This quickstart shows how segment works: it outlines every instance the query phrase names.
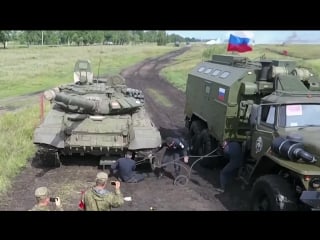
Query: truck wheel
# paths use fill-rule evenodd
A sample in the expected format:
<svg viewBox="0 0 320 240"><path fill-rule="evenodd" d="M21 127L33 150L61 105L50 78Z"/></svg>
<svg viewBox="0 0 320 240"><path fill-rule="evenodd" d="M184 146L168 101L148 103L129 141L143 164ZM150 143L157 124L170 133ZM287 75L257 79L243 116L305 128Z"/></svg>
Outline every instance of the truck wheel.
<svg viewBox="0 0 320 240"><path fill-rule="evenodd" d="M191 122L191 124L189 133L190 137L190 149L193 154L197 154L198 152L197 148L198 150L197 144L200 133L203 128L203 127L200 121L198 120Z"/></svg>
<svg viewBox="0 0 320 240"><path fill-rule="evenodd" d="M190 132L190 137L192 137L197 134L201 132L202 128L203 128L201 122L198 120L196 120L191 123L189 134Z"/></svg>
<svg viewBox="0 0 320 240"><path fill-rule="evenodd" d="M203 129L199 135L196 145L197 150L197 155L202 156L203 156L211 152L217 147L217 143L214 140L210 135L208 129ZM208 156L200 160L200 164L202 167L212 169L218 167L221 163L221 159L216 157L208 157ZM211 154L215 156L215 153Z"/></svg>
<svg viewBox="0 0 320 240"><path fill-rule="evenodd" d="M209 153L213 150L212 147L212 140L210 135L208 129L203 129L200 134L198 140L197 145L198 149L198 153L200 156L205 155Z"/></svg>
<svg viewBox="0 0 320 240"><path fill-rule="evenodd" d="M277 175L266 175L257 179L253 187L251 195L251 209L255 211L292 211L297 210L297 199L294 190L290 184L286 180L281 177Z"/></svg>

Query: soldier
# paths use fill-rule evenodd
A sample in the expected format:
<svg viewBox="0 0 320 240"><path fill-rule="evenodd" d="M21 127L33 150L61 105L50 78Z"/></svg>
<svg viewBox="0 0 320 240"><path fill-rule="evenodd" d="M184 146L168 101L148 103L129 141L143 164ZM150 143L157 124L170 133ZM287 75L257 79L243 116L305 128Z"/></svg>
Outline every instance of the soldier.
<svg viewBox="0 0 320 240"><path fill-rule="evenodd" d="M243 162L243 158L244 158L240 144L237 142L229 142L225 141L222 143L222 147L225 157L229 158L229 163L224 167L220 173L220 188L215 189L222 194L225 190L226 185L232 178L237 172L238 168L239 169Z"/></svg>
<svg viewBox="0 0 320 240"><path fill-rule="evenodd" d="M40 187L35 190L35 195L37 203L33 208L28 211L50 211L49 203L50 203L49 191L48 190L46 187ZM59 211L63 211L62 204L61 206L61 201L59 197L54 197L56 198L53 198L56 206L56 210Z"/></svg>
<svg viewBox="0 0 320 240"><path fill-rule="evenodd" d="M179 164L176 164L176 160L177 162L181 157L182 155L184 158L184 162L187 163L189 158L187 154L187 149L185 145L178 139L177 138L167 137L165 141L165 142L162 143L160 147L156 152L160 151L163 147L166 147L166 152L165 150L164 156L162 160L162 164L169 163L167 162L174 161L175 177L177 177L180 173L180 168ZM162 166L160 170L159 177L162 177L165 170L166 166Z"/></svg>
<svg viewBox="0 0 320 240"><path fill-rule="evenodd" d="M108 174L104 172L99 172L96 177L96 185L85 192L83 197L84 209L86 211L110 211L112 207L113 208L120 207L124 202L123 197L120 191L120 183L119 181L115 181L115 193L110 192L106 189L108 177Z"/></svg>
<svg viewBox="0 0 320 240"><path fill-rule="evenodd" d="M132 161L132 154L131 152L127 152L125 156L125 158L121 158L117 160L114 164L111 165L111 168L113 172L113 174L115 174L119 173L119 176L122 181L129 183L137 183L143 180L144 180L144 178L143 174L140 174L134 171L136 167L136 163L133 159Z"/></svg>

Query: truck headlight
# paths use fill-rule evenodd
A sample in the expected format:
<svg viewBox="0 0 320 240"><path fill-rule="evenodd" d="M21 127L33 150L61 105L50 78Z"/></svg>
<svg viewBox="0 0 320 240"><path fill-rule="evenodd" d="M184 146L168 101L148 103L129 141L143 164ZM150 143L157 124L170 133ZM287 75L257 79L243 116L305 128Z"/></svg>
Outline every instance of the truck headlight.
<svg viewBox="0 0 320 240"><path fill-rule="evenodd" d="M312 178L309 184L311 185L309 186L315 189L319 189L320 187L320 178L316 177L314 178Z"/></svg>

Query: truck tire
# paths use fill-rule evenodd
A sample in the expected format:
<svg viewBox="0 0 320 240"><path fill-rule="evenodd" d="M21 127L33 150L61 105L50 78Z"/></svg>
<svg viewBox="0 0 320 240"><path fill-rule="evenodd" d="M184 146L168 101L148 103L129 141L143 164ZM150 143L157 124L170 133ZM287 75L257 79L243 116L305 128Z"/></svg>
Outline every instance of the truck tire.
<svg viewBox="0 0 320 240"><path fill-rule="evenodd" d="M209 129L203 129L199 135L199 136L195 145L198 150L197 155L202 156L203 156L211 152L218 147L218 142L213 138L211 136L208 130ZM201 160L200 159L200 164L202 167L211 169L224 167L227 163L228 162L223 156L221 157L206 157ZM217 152L216 152L209 155L213 155L211 156L217 155Z"/></svg>
<svg viewBox="0 0 320 240"><path fill-rule="evenodd" d="M196 144L198 151L198 155L203 156L201 155L205 155L209 153L213 150L212 147L212 139L208 130L209 129L203 129L200 133L198 138Z"/></svg>
<svg viewBox="0 0 320 240"><path fill-rule="evenodd" d="M192 154L197 154L198 152L198 147L196 146L197 144L200 133L203 128L201 121L197 120L196 120L191 123L191 124L189 132L190 142L190 150Z"/></svg>
<svg viewBox="0 0 320 240"><path fill-rule="evenodd" d="M295 192L291 185L284 179L277 175L264 175L266 176L259 177L254 184L251 194L251 200L250 204L251 206L251 210L256 211L293 211L297 210L297 197L295 196Z"/></svg>

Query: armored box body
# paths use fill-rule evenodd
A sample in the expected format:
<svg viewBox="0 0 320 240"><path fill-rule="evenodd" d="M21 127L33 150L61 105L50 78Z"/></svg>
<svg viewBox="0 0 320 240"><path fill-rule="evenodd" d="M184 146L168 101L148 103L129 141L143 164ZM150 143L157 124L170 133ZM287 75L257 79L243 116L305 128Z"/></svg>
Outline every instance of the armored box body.
<svg viewBox="0 0 320 240"><path fill-rule="evenodd" d="M255 82L257 78L256 70L260 68L260 65L246 65L246 58L229 55L214 55L211 61L203 62L199 64L189 73L187 83L185 112L187 117L191 118L195 117L199 117L207 123L209 131L217 140L221 141L225 138L239 140L244 139L245 133L249 128L248 123L239 121L241 117L241 112L238 104L243 100L250 99L257 91Z"/></svg>

